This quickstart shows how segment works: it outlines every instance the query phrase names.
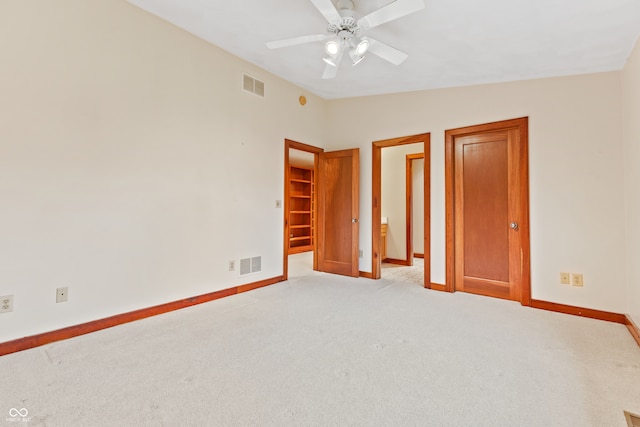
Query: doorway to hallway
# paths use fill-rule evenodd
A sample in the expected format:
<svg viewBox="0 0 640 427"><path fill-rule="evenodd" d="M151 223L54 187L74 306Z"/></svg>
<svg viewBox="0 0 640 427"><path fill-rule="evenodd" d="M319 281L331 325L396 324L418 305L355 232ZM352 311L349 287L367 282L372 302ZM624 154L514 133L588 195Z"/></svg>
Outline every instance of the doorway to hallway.
<svg viewBox="0 0 640 427"><path fill-rule="evenodd" d="M414 261L413 241L414 237L410 231L412 219L411 206L413 202L412 195L403 187L400 193L402 201L398 203L404 208L404 214L394 214L394 218L398 218L398 222L405 224L400 228L406 231L403 239L401 235L402 231L395 233L402 243L398 246L404 246L403 259L395 259L388 254L389 223L395 220L386 215L383 219L384 202L383 187L383 150L390 150L396 147L414 144L421 144L421 153L404 153L402 159L401 175L409 180L405 159L407 154L417 155L421 154L424 162L422 180L423 192L422 196L423 218L421 222L423 232L421 241L423 249L423 274L422 287L431 288L430 260L430 133L416 135L372 142L373 159L372 232L372 278L377 279L382 278L382 261L387 260L396 261L396 263L411 266ZM393 191L386 191L387 195L394 195ZM407 158L408 163L413 158ZM398 205L397 202L390 205Z"/></svg>

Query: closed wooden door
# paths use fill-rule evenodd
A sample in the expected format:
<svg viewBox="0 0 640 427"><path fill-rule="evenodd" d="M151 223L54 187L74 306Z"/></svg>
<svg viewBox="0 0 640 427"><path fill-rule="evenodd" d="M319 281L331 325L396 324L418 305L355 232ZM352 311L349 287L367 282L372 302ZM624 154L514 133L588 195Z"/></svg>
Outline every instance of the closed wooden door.
<svg viewBox="0 0 640 427"><path fill-rule="evenodd" d="M318 270L325 272L355 277L359 276L358 254L359 228L359 148L332 152L324 152L319 154L317 179L318 223L317 231L318 243Z"/></svg>
<svg viewBox="0 0 640 427"><path fill-rule="evenodd" d="M458 135L447 134L447 142L451 157L448 162L452 193L448 201L452 206L452 234L451 238L453 263L453 290L468 292L489 296L520 301L527 305L530 298L529 281L528 181L527 174L526 135L520 125L526 130L526 123L509 121L459 131Z"/></svg>

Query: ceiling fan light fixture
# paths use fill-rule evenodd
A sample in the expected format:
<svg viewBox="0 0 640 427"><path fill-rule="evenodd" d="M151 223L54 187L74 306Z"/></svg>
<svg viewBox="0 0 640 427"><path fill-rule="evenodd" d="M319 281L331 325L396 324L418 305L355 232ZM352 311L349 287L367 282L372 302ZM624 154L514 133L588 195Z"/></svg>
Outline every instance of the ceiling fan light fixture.
<svg viewBox="0 0 640 427"><path fill-rule="evenodd" d="M365 31L416 12L425 8L424 0L387 0L385 5L363 16L354 10L354 0L309 0L327 21L326 31L322 34L314 34L267 42L267 48L273 49L315 42L323 42L326 54L322 59L327 65L322 76L323 80L335 78L344 56L349 55L353 65L357 65L367 54L370 48L373 54L394 65L398 65L408 58L407 54L381 42L362 35Z"/></svg>
<svg viewBox="0 0 640 427"><path fill-rule="evenodd" d="M358 56L362 57L368 50L370 44L369 40L365 39L362 39L357 45L355 48L355 52Z"/></svg>
<svg viewBox="0 0 640 427"><path fill-rule="evenodd" d="M338 41L334 39L330 39L332 40L328 40L325 44L325 52L331 56L334 56L338 54L340 50L340 45Z"/></svg>

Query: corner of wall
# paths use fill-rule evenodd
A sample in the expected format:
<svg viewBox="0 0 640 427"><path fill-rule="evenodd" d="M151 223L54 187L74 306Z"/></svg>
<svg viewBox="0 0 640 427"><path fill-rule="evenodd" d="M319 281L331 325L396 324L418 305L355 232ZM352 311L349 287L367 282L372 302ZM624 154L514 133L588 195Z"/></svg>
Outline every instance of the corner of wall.
<svg viewBox="0 0 640 427"><path fill-rule="evenodd" d="M622 99L622 134L624 149L625 221L626 251L626 281L628 314L636 324L640 324L640 266L637 261L640 257L640 194L637 190L640 186L640 37L636 42L621 73Z"/></svg>

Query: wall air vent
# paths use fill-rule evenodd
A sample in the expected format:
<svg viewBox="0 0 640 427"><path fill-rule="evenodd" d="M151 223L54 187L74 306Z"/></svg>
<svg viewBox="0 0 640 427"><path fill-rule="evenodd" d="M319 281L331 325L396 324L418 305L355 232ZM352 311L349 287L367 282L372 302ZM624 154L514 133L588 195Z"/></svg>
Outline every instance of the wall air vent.
<svg viewBox="0 0 640 427"><path fill-rule="evenodd" d="M257 273L261 271L261 255L256 257L240 259L240 276L250 274Z"/></svg>
<svg viewBox="0 0 640 427"><path fill-rule="evenodd" d="M255 257L251 258L251 271L252 273L256 273L261 271L261 257L259 256L257 257Z"/></svg>
<svg viewBox="0 0 640 427"><path fill-rule="evenodd" d="M240 275L246 275L251 273L251 260L250 258L240 259Z"/></svg>
<svg viewBox="0 0 640 427"><path fill-rule="evenodd" d="M265 86L264 82L263 82L243 73L243 89L248 92L255 94L261 97L264 97L265 91Z"/></svg>

